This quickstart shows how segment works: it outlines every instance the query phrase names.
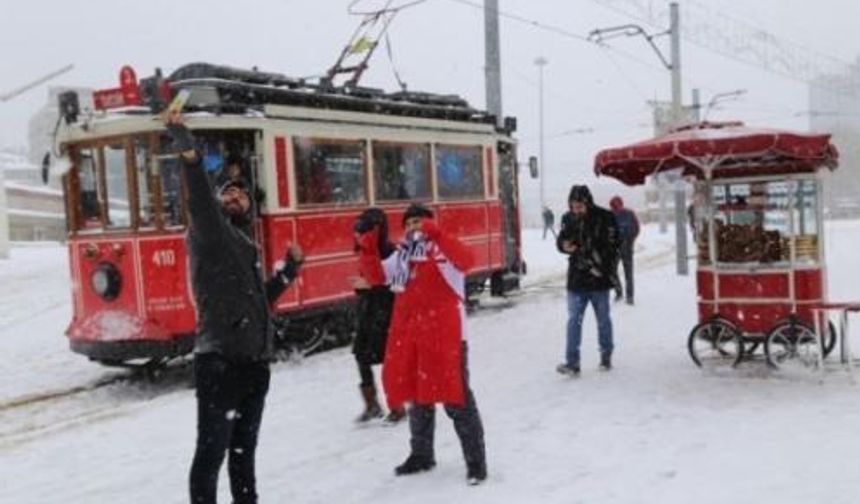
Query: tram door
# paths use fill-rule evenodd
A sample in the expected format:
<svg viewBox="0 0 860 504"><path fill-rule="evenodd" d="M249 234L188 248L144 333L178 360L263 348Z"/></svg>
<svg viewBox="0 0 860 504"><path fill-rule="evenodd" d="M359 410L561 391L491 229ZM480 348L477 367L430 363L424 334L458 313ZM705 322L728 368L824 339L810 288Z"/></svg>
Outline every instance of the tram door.
<svg viewBox="0 0 860 504"><path fill-rule="evenodd" d="M499 164L499 193L502 209L502 223L504 234L504 255L505 265L512 271L519 272L520 266L519 251L520 247L519 208L517 174L516 150L513 144L499 141L497 149Z"/></svg>

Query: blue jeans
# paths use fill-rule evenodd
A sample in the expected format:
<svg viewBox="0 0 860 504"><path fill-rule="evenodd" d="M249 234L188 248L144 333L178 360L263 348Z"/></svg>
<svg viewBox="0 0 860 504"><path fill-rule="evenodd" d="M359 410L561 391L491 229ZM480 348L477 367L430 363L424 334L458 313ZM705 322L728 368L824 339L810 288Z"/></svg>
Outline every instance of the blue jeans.
<svg viewBox="0 0 860 504"><path fill-rule="evenodd" d="M597 318L599 347L602 355L611 355L614 347L613 343L612 324L610 317L609 290L599 291L568 291L568 310L566 362L570 366L579 366L580 360L580 348L582 337L582 324L588 303L591 302Z"/></svg>

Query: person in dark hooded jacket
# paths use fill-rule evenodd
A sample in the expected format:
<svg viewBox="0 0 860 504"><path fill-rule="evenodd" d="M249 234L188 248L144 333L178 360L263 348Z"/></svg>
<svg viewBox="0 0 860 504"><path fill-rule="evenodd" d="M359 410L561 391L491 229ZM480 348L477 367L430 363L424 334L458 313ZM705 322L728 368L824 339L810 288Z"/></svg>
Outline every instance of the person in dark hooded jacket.
<svg viewBox="0 0 860 504"><path fill-rule="evenodd" d="M358 268L360 276L353 278L353 283L358 299L356 310L356 316L358 324L353 349L361 380L359 387L365 407L364 411L355 420L360 423L383 417L383 410L379 403L372 366L383 363L387 338L394 301L394 296L387 282L380 260L388 259L395 251L395 247L389 240L388 221L384 211L378 208L368 208L359 215L354 224L355 249L359 254ZM384 420L389 423L395 423L405 418L406 414L404 407L392 409Z"/></svg>
<svg viewBox="0 0 860 504"><path fill-rule="evenodd" d="M624 297L629 305L634 304L634 280L633 265L634 245L640 231L639 221L634 211L624 206L624 202L620 196L614 196L610 201L610 207L615 216L619 235L619 261L624 271ZM618 274L617 264L614 277L615 301L620 301L622 297L622 283Z"/></svg>
<svg viewBox="0 0 860 504"><path fill-rule="evenodd" d="M191 503L216 503L218 472L229 449L228 471L234 503L257 503L254 462L256 446L269 379L269 363L273 358L273 328L270 306L296 277L302 261L301 251L296 247L288 247L284 263L267 282L263 278L258 247L253 240L250 189L244 179L229 179L221 185L214 196L190 131L182 124L180 116L175 113L167 118L167 133L172 142L172 151L179 153L183 163L188 195L189 226L187 240L191 281L197 312L197 335L195 341L194 374L197 402L197 443L189 478Z"/></svg>
<svg viewBox="0 0 860 504"><path fill-rule="evenodd" d="M598 336L601 354L600 365L603 370L611 369L611 356L614 348L609 306L609 292L613 287L613 276L617 261L618 233L614 215L609 211L595 205L588 187L584 185L574 185L570 191L568 200L570 211L564 214L556 245L560 252L569 256L567 287L568 293L568 311L566 360L556 368L559 373L576 376L580 371L580 351L582 322L587 304L592 303L598 323Z"/></svg>

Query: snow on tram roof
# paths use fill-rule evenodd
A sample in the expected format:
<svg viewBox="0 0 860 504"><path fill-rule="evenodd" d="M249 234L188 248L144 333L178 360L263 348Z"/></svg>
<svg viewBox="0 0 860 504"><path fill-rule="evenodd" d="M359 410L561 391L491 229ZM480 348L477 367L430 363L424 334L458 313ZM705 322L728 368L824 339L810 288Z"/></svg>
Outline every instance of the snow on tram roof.
<svg viewBox="0 0 860 504"><path fill-rule="evenodd" d="M306 107L345 110L482 123L495 123L495 118L488 113L471 107L466 100L456 95L446 95L422 92L403 91L388 93L380 89L360 87L334 87L309 83L302 79L291 78L280 74L241 69L204 63L193 63L181 67L173 72L168 80L175 89L200 87L215 88L220 103L216 106L231 108L254 108L269 104L302 106Z"/></svg>

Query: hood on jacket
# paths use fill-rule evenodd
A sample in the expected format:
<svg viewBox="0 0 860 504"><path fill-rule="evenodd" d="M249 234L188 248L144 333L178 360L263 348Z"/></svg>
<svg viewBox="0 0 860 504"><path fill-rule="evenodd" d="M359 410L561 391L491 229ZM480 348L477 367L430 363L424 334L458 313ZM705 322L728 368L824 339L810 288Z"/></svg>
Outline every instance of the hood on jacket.
<svg viewBox="0 0 860 504"><path fill-rule="evenodd" d="M594 206L593 198L589 189L586 185L573 185L570 190L568 198L568 203L576 201L585 203L589 208Z"/></svg>
<svg viewBox="0 0 860 504"><path fill-rule="evenodd" d="M612 210L615 211L622 210L620 209L624 208L624 203L621 197L616 195L617 196L612 197L609 203Z"/></svg>
<svg viewBox="0 0 860 504"><path fill-rule="evenodd" d="M371 207L363 211L356 219L354 226L354 231L360 234L368 232L375 228L378 228L378 248L383 257L387 257L390 253L393 247L389 240L389 228L387 216L383 210L375 207Z"/></svg>

